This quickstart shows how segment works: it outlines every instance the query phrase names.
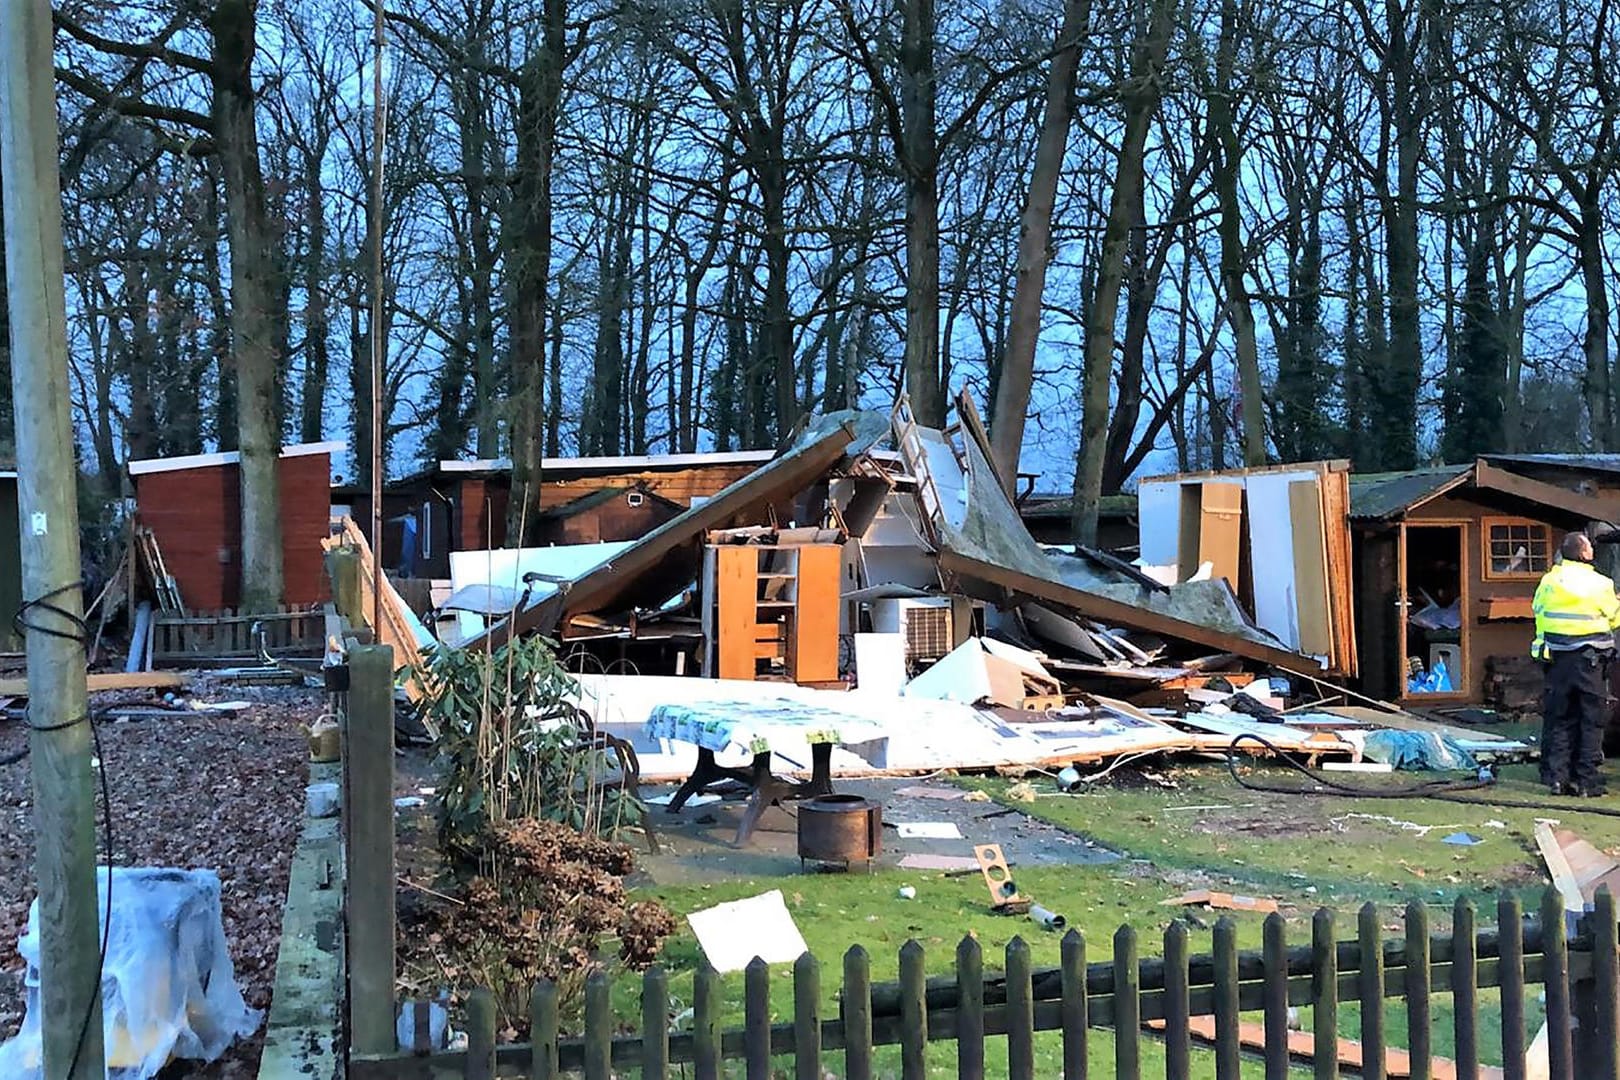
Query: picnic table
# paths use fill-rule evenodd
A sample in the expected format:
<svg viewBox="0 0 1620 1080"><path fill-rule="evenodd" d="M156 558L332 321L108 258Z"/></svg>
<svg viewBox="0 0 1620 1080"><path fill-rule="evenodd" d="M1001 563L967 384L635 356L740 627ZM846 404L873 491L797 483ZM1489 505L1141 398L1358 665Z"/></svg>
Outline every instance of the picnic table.
<svg viewBox="0 0 1620 1080"><path fill-rule="evenodd" d="M885 737L881 725L820 706L783 697L740 703L734 700L659 704L651 710L644 729L649 737L695 743L698 751L697 765L666 808L676 814L692 796L723 780L741 781L751 793L735 838L736 846L746 845L766 808L786 800L832 793L831 754L834 745L860 744ZM772 771L773 743L778 747L808 744L811 750L811 776L807 782L779 776ZM743 768L718 765L715 753L734 747L754 755L751 763Z"/></svg>

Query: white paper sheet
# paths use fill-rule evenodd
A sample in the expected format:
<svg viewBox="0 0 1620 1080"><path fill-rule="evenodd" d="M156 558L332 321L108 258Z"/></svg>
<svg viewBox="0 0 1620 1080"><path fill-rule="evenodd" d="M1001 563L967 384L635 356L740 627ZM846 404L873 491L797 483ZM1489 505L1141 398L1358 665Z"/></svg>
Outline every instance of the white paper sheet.
<svg viewBox="0 0 1620 1080"><path fill-rule="evenodd" d="M806 943L787 909L781 890L773 890L754 897L725 903L689 914L687 920L711 966L719 973L742 971L757 956L772 964L795 962L807 949Z"/></svg>

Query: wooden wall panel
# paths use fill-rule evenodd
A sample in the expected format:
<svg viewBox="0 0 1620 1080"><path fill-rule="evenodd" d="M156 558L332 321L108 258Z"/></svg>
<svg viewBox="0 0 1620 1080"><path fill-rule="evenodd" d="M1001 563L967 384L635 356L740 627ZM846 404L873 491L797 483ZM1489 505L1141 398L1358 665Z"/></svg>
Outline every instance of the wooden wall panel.
<svg viewBox="0 0 1620 1080"><path fill-rule="evenodd" d="M840 546L835 544L820 544L797 548L799 562L793 645L790 672L797 683L817 683L837 681L838 675L840 581L842 563Z"/></svg>
<svg viewBox="0 0 1620 1080"><path fill-rule="evenodd" d="M1238 483L1209 482L1200 485L1198 549L1198 563L1209 562L1213 565L1212 576L1226 579L1235 592L1239 588L1241 536L1243 521L1244 487Z"/></svg>
<svg viewBox="0 0 1620 1080"><path fill-rule="evenodd" d="M1289 485L1290 524L1292 528L1295 578L1295 598L1301 651L1316 656L1334 657L1334 636L1328 583L1327 550L1320 483L1314 479L1292 481Z"/></svg>
<svg viewBox="0 0 1620 1080"><path fill-rule="evenodd" d="M716 591L718 656L716 673L719 678L752 680L755 676L756 628L755 624L759 549L751 546L723 546L716 548Z"/></svg>

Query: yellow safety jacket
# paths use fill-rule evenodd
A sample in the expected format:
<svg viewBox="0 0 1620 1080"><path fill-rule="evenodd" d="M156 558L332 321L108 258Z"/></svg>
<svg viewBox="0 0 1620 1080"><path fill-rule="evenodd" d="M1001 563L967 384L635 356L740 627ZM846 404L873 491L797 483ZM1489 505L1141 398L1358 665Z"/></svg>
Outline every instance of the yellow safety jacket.
<svg viewBox="0 0 1620 1080"><path fill-rule="evenodd" d="M1531 646L1532 658L1549 661L1553 652L1576 649L1585 646L1611 650L1615 644L1615 631L1620 628L1620 601L1610 578L1596 571L1591 565L1577 561L1565 561L1556 565L1542 577L1532 602L1537 632Z"/></svg>

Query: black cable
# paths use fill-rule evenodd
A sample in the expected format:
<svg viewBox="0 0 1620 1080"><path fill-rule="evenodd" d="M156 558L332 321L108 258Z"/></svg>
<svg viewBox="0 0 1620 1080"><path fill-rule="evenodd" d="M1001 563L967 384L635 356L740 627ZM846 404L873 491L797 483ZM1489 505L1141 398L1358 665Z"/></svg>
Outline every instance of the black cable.
<svg viewBox="0 0 1620 1080"><path fill-rule="evenodd" d="M51 590L38 597L23 602L13 617L13 626L20 635L25 635L29 629L50 636L77 642L82 645L87 644L90 637L88 624L85 617L48 602L53 598L82 588L85 583L81 580ZM28 620L25 616L36 608L54 615L69 624L74 629L66 630Z"/></svg>
<svg viewBox="0 0 1620 1080"><path fill-rule="evenodd" d="M1226 750L1226 762L1229 773L1239 786L1259 793L1310 796L1333 796L1363 798L1427 798L1454 803L1511 809L1540 810L1620 818L1620 807L1472 796L1466 793L1492 787L1495 779L1437 779L1397 788L1363 788L1337 780L1310 768L1290 757L1264 737L1254 733L1243 733L1234 738ZM1279 760L1319 785L1316 789L1276 784L1267 784L1246 779L1237 772L1238 746L1246 741L1258 743Z"/></svg>

